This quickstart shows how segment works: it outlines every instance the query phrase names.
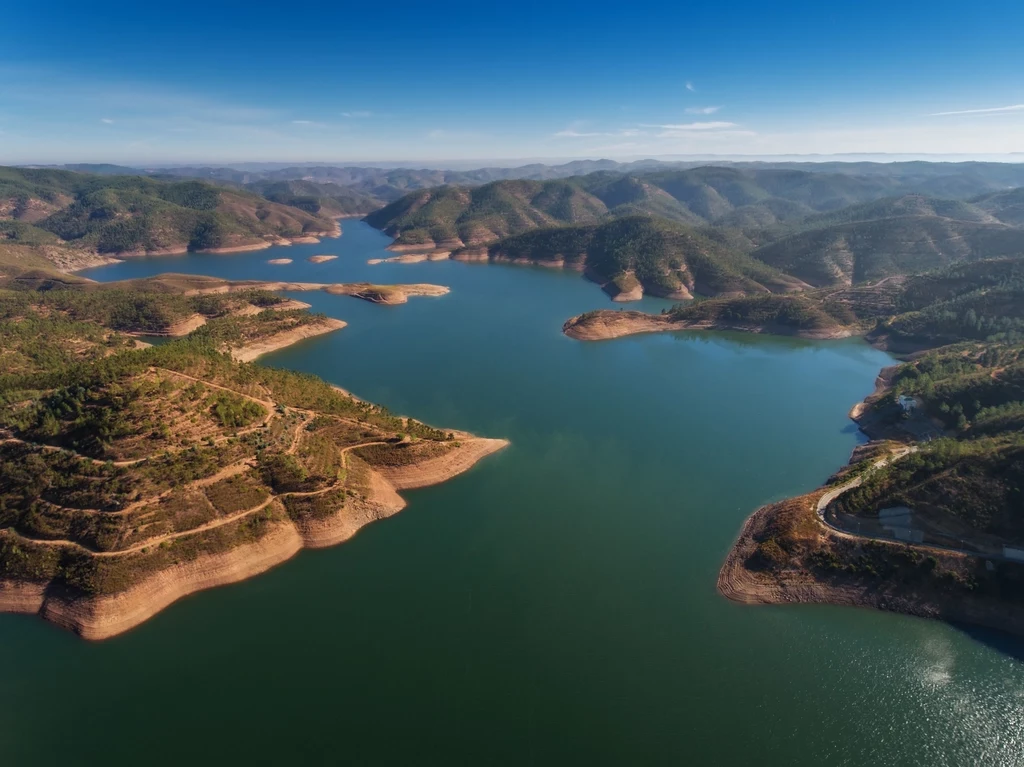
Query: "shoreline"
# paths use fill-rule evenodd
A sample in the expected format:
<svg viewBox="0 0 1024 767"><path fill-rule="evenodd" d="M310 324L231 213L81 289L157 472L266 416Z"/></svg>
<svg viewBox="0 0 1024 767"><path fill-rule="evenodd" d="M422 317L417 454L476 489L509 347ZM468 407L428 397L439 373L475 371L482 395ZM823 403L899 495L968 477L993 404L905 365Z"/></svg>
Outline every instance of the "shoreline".
<svg viewBox="0 0 1024 767"><path fill-rule="evenodd" d="M750 568L745 563L756 551L758 535L764 532L781 502L760 507L746 519L719 572L716 583L718 593L733 602L746 605L803 604L825 604L874 609L947 622L975 625L1024 637L1024 608L987 597L966 596L921 589L904 590L899 582L867 582L851 577L836 576L829 579L803 569L788 570L775 574ZM973 557L917 545L915 549L934 557L940 564L954 566ZM903 550L907 545L893 542L872 541L894 552ZM820 489L792 500L816 500L821 494Z"/></svg>
<svg viewBox="0 0 1024 767"><path fill-rule="evenodd" d="M251 362L266 354L288 347L306 339L315 337L347 327L347 323L341 320L328 317L321 321L300 326L240 347L230 349L230 353L233 359L240 362Z"/></svg>
<svg viewBox="0 0 1024 767"><path fill-rule="evenodd" d="M654 315L636 311L600 310L571 317L564 324L562 330L567 337L582 341L599 341L646 333L689 331L733 331L775 335L815 340L833 340L854 336L853 330L845 328L833 330L814 330L772 325L761 325L738 322L706 321L673 321L662 315Z"/></svg>
<svg viewBox="0 0 1024 767"><path fill-rule="evenodd" d="M906 581L906 571L895 570L899 577L873 578L840 570L824 570L807 560L808 519L813 524L815 551L841 552L851 545L858 551L873 551L893 562L910 550L934 560L934 569L961 573L988 561L985 555L873 537L863 536L831 527L822 519L821 502L831 494L843 492L829 482L805 494L761 506L746 518L721 567L716 582L717 592L731 601L746 605L793 604L827 604L875 609L953 623L975 625L1024 637L1024 605L964 591L944 590L938 580ZM861 448L878 445L893 437L890 432L863 418L871 403L886 393L897 364L880 369L872 392L851 408L847 415L871 441ZM787 524L799 526L804 537L782 567L765 567L759 545L783 534ZM860 460L858 447L840 474Z"/></svg>
<svg viewBox="0 0 1024 767"><path fill-rule="evenodd" d="M398 493L399 488L422 487L423 471L418 463L407 466L389 468L390 479L386 479L378 470L370 469L366 498L350 499L328 519L299 523L286 517L257 540L222 553L203 556L165 569L118 593L96 597L75 598L48 583L9 581L0 581L0 612L35 614L87 640L100 640L113 637L136 627L180 599L197 592L249 579L287 561L304 549L334 546L350 539L369 523L395 515L408 505ZM431 464L430 485L442 483L468 470L485 457L508 446L508 440L467 437L444 467L431 458L421 463Z"/></svg>
<svg viewBox="0 0 1024 767"><path fill-rule="evenodd" d="M185 245L148 250L140 249L107 253L89 253L82 256L83 263L76 262L60 268L67 273L73 273L102 266L119 263L126 259L174 255L187 255L191 253L214 254L220 255L258 251L277 246L290 246L296 244L317 244L324 238L338 238L343 233L336 221L336 229L328 232L318 232L296 237L279 237L234 245L192 250Z"/></svg>

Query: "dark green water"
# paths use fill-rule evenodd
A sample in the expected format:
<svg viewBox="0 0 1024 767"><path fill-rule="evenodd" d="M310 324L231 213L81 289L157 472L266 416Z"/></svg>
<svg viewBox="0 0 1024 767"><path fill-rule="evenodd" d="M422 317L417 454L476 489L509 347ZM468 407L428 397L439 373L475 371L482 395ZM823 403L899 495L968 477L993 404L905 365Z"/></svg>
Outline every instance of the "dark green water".
<svg viewBox="0 0 1024 767"><path fill-rule="evenodd" d="M513 446L448 484L410 493L407 510L334 549L304 553L262 577L184 599L133 632L103 643L86 643L33 617L0 615L0 751L4 765L102 764L614 765L1012 765L1024 762L1024 668L1020 645L992 637L975 638L942 624L863 610L806 606L754 608L732 605L714 592L717 570L744 518L761 503L814 488L845 461L859 438L844 414L867 393L888 357L856 341L816 343L728 334L641 336L593 345L562 337L560 324L573 313L609 305L597 287L571 274L515 267L450 263L366 266L389 240L360 223L346 222L341 240L251 254L140 259L89 273L104 280L174 271L241 277L320 281L433 282L452 286L451 295L388 308L319 293L295 295L350 323L346 329L282 351L264 362L314 372L359 394L432 423L512 439ZM338 252L334 262L308 264L308 254ZM290 266L268 266L274 256L295 258Z"/></svg>

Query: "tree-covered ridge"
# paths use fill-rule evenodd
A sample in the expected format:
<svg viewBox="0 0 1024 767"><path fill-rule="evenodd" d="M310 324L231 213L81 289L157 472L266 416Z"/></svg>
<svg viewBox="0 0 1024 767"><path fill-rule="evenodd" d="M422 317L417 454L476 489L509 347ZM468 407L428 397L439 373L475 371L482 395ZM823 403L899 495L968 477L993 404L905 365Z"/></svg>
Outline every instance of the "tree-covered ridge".
<svg viewBox="0 0 1024 767"><path fill-rule="evenodd" d="M863 177L836 173L708 167L625 175L605 172L555 181L499 181L477 187L450 186L418 190L369 215L366 221L396 238L395 249L456 251L456 256L478 256L482 246L516 251L515 260L581 262L578 257L589 244L585 231L564 231L565 225L592 227L620 218L651 217L653 230L670 222L699 226L702 237L715 244L716 264L707 264L712 271L728 256L737 272L773 290L867 284L893 277L913 275L954 264L1024 254L1024 232L1012 214L1015 198L1012 193L990 194L973 202L917 194L892 195L903 186L883 176ZM660 267L658 274L644 277L614 269L598 270L601 279L628 295L639 285L664 294L679 294L679 282ZM750 293L757 286L721 273L699 292L711 296L731 290ZM760 278L775 273L776 287L769 286ZM657 254L633 259L637 263L660 258ZM639 234L634 249L648 247ZM550 258L550 252L562 252L562 258Z"/></svg>
<svg viewBox="0 0 1024 767"><path fill-rule="evenodd" d="M930 215L993 223L998 218L967 203L935 201L925 195L963 199L978 189L995 187L977 179L957 184L943 183L943 177L886 176L882 174L860 174L833 166L829 172L763 167L729 167L647 168L629 172L602 170L555 180L532 180L529 195L516 195L527 202L539 193L536 183L556 194L566 194L566 185L576 188L576 202L598 215L653 215L690 224L704 223L741 229L788 228L807 222L809 226L830 225L869 218L915 215ZM441 240L462 235L453 224L469 225L473 216L466 216L474 188L512 191L519 182L476 180L483 187L473 187L448 174L442 186L431 188L429 182L379 211L367 220L396 237L410 231L401 242L411 244L440 239L429 233L437 225ZM500 224L505 212L514 217L515 206L501 206L497 236L515 231ZM868 205L847 215L833 211ZM437 195L444 199L445 204L428 204ZM888 199L873 208L869 204Z"/></svg>
<svg viewBox="0 0 1024 767"><path fill-rule="evenodd" d="M10 239L27 244L42 244L45 238L39 231L75 246L101 253L230 247L256 243L268 237L291 237L331 231L334 224L325 216L270 201L250 192L221 188L199 181L164 181L138 176L101 176L62 171L0 168L0 217L15 223L5 222L0 232Z"/></svg>
<svg viewBox="0 0 1024 767"><path fill-rule="evenodd" d="M364 215L382 207L383 203L373 195L365 193L334 183L320 183L308 180L268 181L247 183L245 189L258 193L270 201L298 208L312 215L327 216L343 216Z"/></svg>
<svg viewBox="0 0 1024 767"><path fill-rule="evenodd" d="M608 211L605 205L576 186L565 182L501 181L473 188L451 186L415 192L367 216L366 221L396 238L398 245L412 245L456 247L491 242L502 237L548 226L596 221Z"/></svg>
<svg viewBox="0 0 1024 767"><path fill-rule="evenodd" d="M796 293L717 298L678 305L664 315L677 322L719 322L757 326L780 326L810 330L846 330L857 333L867 333L870 339L894 345L933 348L965 341L984 341L1018 342L1024 335L1024 259L994 259L959 265L902 279L889 280L880 284L840 289L816 289Z"/></svg>
<svg viewBox="0 0 1024 767"><path fill-rule="evenodd" d="M176 324L196 315L209 319L228 316L235 313L270 308L284 300L273 293L257 289L226 293L189 294L162 290L160 282L141 281L141 285L89 283L46 290L0 289L0 317L7 319L33 319L40 314L49 317L57 316L78 322L88 322L115 331L156 335L168 334Z"/></svg>
<svg viewBox="0 0 1024 767"><path fill-rule="evenodd" d="M981 340L995 338L1006 341L1017 341L1024 332L1024 259L995 259L960 265L907 279L898 289L893 316L882 321L875 332L898 340L931 347L967 340Z"/></svg>
<svg viewBox="0 0 1024 767"><path fill-rule="evenodd" d="M845 285L873 282L892 276L917 274L958 262L1024 255L1024 230L1000 224L979 223L928 215L909 215L829 225L784 237L754 251L751 255L761 261L814 286Z"/></svg>
<svg viewBox="0 0 1024 767"><path fill-rule="evenodd" d="M1005 223L1010 225L1024 227L1024 185L1019 185L1018 188L989 193L976 198L972 200L973 205Z"/></svg>
<svg viewBox="0 0 1024 767"><path fill-rule="evenodd" d="M643 216L631 216L611 220L601 224L538 230L501 240L488 248L489 258L503 260L522 260L540 263L558 262L584 269L595 279L603 283L611 283L620 290L635 281L644 291L657 295L673 297L688 297L693 294L753 293L799 288L800 284L757 261L727 248L693 228L667 221Z"/></svg>
<svg viewBox="0 0 1024 767"><path fill-rule="evenodd" d="M936 529L980 541L1024 542L1024 392L1024 346L993 340L981 343L964 343L941 348L903 364L890 374L888 390L873 399L862 417L875 430L888 427L919 433L926 429L941 437L918 444L914 452L867 474L862 485L841 496L836 503L837 512L871 518L884 508L907 507Z"/></svg>
<svg viewBox="0 0 1024 767"><path fill-rule="evenodd" d="M856 319L847 306L839 303L817 301L807 296L756 295L747 297L704 300L674 307L665 314L671 321L683 323L704 323L737 326L747 325L760 328L784 328L808 331L833 331L852 324Z"/></svg>

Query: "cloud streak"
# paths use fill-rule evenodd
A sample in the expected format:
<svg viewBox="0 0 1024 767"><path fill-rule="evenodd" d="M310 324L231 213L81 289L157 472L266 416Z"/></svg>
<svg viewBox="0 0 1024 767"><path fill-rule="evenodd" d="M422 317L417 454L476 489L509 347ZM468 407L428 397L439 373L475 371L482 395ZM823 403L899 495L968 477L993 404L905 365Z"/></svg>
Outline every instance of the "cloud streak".
<svg viewBox="0 0 1024 767"><path fill-rule="evenodd" d="M709 115L717 112L722 108L719 106L708 106L706 107L695 107L685 109L686 113L691 114Z"/></svg>
<svg viewBox="0 0 1024 767"><path fill-rule="evenodd" d="M673 131L699 131L722 130L737 127L736 123L724 121L701 121L692 123L676 124L646 124L641 127Z"/></svg>
<svg viewBox="0 0 1024 767"><path fill-rule="evenodd" d="M685 84L686 89L691 92L695 92L697 90L696 89L692 82L688 81Z"/></svg>
<svg viewBox="0 0 1024 767"><path fill-rule="evenodd" d="M1024 104L1019 104L1008 106L989 108L949 111L934 113L927 116L948 116L959 115L986 114L1003 113L1007 112L1024 111Z"/></svg>

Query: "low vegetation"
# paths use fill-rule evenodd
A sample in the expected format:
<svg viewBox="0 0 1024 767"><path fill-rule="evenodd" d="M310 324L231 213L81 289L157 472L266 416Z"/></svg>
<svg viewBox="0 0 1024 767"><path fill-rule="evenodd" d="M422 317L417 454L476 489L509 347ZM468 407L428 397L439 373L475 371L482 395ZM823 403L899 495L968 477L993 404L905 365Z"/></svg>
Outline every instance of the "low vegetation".
<svg viewBox="0 0 1024 767"><path fill-rule="evenodd" d="M188 296L176 291L87 288L43 291L13 290L0 291L0 334L3 364L0 390L0 579L56 583L75 595L113 594L166 567L256 541L287 519L299 522L329 518L365 492L365 481L348 469L347 453L362 444L377 442L375 455L385 465L405 464L405 453L392 461L386 453L411 448L425 455L452 443L453 435L354 399L313 376L234 362L224 350L307 319L296 311L231 314L240 307L274 306L278 298L259 292ZM123 330L159 329L190 312L215 318L183 339L139 350Z"/></svg>

